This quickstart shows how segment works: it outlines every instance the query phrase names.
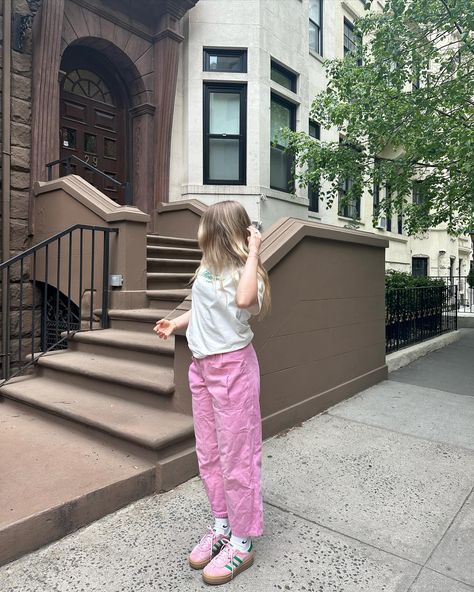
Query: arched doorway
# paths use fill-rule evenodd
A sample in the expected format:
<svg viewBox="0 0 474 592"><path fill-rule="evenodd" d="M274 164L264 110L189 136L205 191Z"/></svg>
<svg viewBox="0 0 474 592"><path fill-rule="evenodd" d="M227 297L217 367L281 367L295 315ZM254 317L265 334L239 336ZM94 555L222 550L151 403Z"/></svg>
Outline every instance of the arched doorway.
<svg viewBox="0 0 474 592"><path fill-rule="evenodd" d="M128 97L125 85L111 62L96 50L79 45L73 45L68 47L64 53L61 64L60 111L60 159L74 155L123 184L129 181L127 127ZM77 163L71 163L70 172L80 175L93 185L120 204L125 204L126 191L100 175ZM63 166L62 174L66 174L66 165Z"/></svg>

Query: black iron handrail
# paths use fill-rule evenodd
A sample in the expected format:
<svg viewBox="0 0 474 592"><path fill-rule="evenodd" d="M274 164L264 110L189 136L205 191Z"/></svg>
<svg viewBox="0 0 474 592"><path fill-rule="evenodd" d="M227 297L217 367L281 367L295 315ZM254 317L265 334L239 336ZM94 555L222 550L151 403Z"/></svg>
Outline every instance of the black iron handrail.
<svg viewBox="0 0 474 592"><path fill-rule="evenodd" d="M125 189L125 203L130 204L132 203L130 197L131 186L129 182L122 183L85 161L74 155L72 155L51 162L46 165L48 177L48 181L51 181L53 177L53 167L60 164L66 164L66 174L71 174L71 162L76 162L107 180L113 183L117 187Z"/></svg>
<svg viewBox="0 0 474 592"><path fill-rule="evenodd" d="M100 328L108 328L110 233L118 233L118 229L82 224L76 224L42 241L23 252L0 264L0 271L4 282L3 289L7 289L7 307L6 324L3 328L3 346L1 355L3 376L0 385L23 372L47 352L63 348L68 337L76 331L93 329L93 320L95 280L97 268L96 263L97 256L96 233L103 234L101 281L102 301ZM83 319L82 301L84 293L90 289L91 300L88 318ZM67 261L67 279L65 292L61 292L61 256ZM89 231L91 235L91 252L89 261L84 258L84 238ZM55 245L56 275L50 273L51 258L49 253ZM31 284L31 293L30 302L25 305L24 283ZM78 290L76 296L72 294L73 258ZM77 230L79 234L79 252L74 251L73 235ZM12 360L12 349L14 341L18 349L18 358ZM29 353L24 355L24 343L29 337L31 341L27 349ZM42 255L43 275L38 269L38 258ZM13 303L11 297L14 286L17 286L17 297ZM41 323L37 326L37 314L41 312ZM49 283L51 277L55 278L56 286ZM27 312L31 313L31 321L25 318ZM62 249L62 242L66 242L65 255ZM13 324L16 332L12 341L12 328ZM41 336L41 342L38 348L38 332ZM85 279L84 271L88 272Z"/></svg>

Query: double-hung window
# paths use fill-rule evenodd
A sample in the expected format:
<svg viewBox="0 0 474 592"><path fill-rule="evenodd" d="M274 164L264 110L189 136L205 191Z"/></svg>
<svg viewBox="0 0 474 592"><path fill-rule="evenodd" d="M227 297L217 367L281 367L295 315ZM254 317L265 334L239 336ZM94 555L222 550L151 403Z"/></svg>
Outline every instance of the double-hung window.
<svg viewBox="0 0 474 592"><path fill-rule="evenodd" d="M427 199L426 185L423 180L415 180L412 187L413 197L412 202L416 205L421 205L425 203Z"/></svg>
<svg viewBox="0 0 474 592"><path fill-rule="evenodd" d="M356 219L360 219L361 207L361 195L354 195L348 200L346 196L353 186L353 178L348 177L340 181L338 193L338 212L339 216ZM338 142L358 151L362 149L356 145L347 143L344 137L340 136Z"/></svg>
<svg viewBox="0 0 474 592"><path fill-rule="evenodd" d="M344 56L352 52L356 51L359 47L361 45L362 41L359 35L356 35L354 28L354 24L344 17ZM362 65L362 61L360 57L357 61L357 65Z"/></svg>
<svg viewBox="0 0 474 592"><path fill-rule="evenodd" d="M428 274L428 259L425 257L412 257L412 275L415 277L426 277Z"/></svg>
<svg viewBox="0 0 474 592"><path fill-rule="evenodd" d="M385 190L386 194L385 201L387 205L386 230L391 232L392 230L392 217L391 206L392 194L390 185L386 185Z"/></svg>
<svg viewBox="0 0 474 592"><path fill-rule="evenodd" d="M308 183L308 197L309 203L308 207L309 211L314 212L319 212L320 185L319 183ZM320 124L310 119L309 122L309 136L315 139L319 141L321 133Z"/></svg>
<svg viewBox="0 0 474 592"><path fill-rule="evenodd" d="M361 203L360 196L353 197L347 201L345 196L351 188L352 190L353 183L353 179L351 178L344 179L339 188L339 215L343 217L351 218L356 219L360 219L360 207Z"/></svg>
<svg viewBox="0 0 474 592"><path fill-rule="evenodd" d="M229 184L242 185L246 183L246 85L240 84L228 84L206 83L204 89L204 184Z"/></svg>
<svg viewBox="0 0 474 592"><path fill-rule="evenodd" d="M309 44L310 50L322 55L322 34L323 12L323 0L309 0Z"/></svg>
<svg viewBox="0 0 474 592"><path fill-rule="evenodd" d="M292 130L296 130L296 106L288 101L273 93L271 99L271 118L270 173L270 187L290 193L294 191L294 185L292 177L293 157L289 152L286 152L287 142L282 136L280 132L281 128L288 128Z"/></svg>

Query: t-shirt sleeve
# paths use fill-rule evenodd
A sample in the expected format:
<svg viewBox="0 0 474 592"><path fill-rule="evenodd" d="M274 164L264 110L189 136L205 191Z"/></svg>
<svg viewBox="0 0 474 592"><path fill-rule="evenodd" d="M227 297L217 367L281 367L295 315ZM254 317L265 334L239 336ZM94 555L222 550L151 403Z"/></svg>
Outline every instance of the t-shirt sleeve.
<svg viewBox="0 0 474 592"><path fill-rule="evenodd" d="M259 314L262 306L264 293L265 291L265 286L263 280L258 276L257 298L257 302L251 306L247 308L248 312L253 315Z"/></svg>

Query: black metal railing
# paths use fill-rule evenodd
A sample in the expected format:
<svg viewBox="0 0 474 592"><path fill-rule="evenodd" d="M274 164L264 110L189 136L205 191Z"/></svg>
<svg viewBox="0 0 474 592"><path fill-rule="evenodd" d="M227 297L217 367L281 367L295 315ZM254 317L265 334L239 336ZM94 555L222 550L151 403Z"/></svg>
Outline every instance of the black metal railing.
<svg viewBox="0 0 474 592"><path fill-rule="evenodd" d="M72 163L76 163L80 165L113 184L116 188L124 189L124 200L126 205L131 205L133 201L131 193L131 186L130 182L121 183L121 182L100 170L84 160L81 159L74 155L70 155L70 156L50 162L51 163L46 164L48 179L50 182L53 178L53 167L59 165L64 165L66 175L73 173Z"/></svg>
<svg viewBox="0 0 474 592"><path fill-rule="evenodd" d="M452 276L432 276L437 279L441 279L445 284L451 288L455 286L457 288L458 300L458 313L469 313L474 314L474 283L470 282L467 275L454 275Z"/></svg>
<svg viewBox="0 0 474 592"><path fill-rule="evenodd" d="M391 289L386 289L386 352L390 353L449 331L457 330L457 311L458 307L457 294L457 286L431 286Z"/></svg>
<svg viewBox="0 0 474 592"><path fill-rule="evenodd" d="M90 225L76 224L0 264L2 290L6 290L7 311L2 311L3 320L0 385L25 371L44 353L67 346L67 338L72 332L108 327L110 233L118 233L118 229ZM100 317L94 315L94 304L101 308Z"/></svg>

